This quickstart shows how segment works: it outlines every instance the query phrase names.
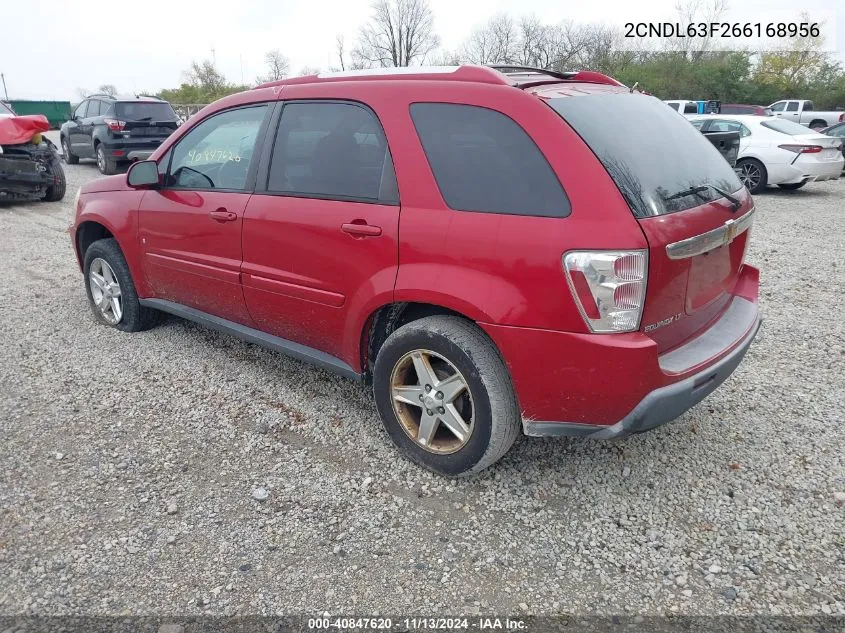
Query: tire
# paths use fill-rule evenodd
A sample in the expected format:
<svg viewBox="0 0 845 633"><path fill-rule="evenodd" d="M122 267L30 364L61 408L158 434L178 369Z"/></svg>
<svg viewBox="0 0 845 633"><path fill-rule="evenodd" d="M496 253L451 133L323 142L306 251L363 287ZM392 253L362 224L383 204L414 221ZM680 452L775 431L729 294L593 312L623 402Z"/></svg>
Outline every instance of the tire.
<svg viewBox="0 0 845 633"><path fill-rule="evenodd" d="M61 143L65 162L70 165L75 165L79 163L79 157L71 153L71 152L67 138L63 136L61 139Z"/></svg>
<svg viewBox="0 0 845 633"><path fill-rule="evenodd" d="M822 120L815 120L810 123L809 128L815 131L828 127L827 121Z"/></svg>
<svg viewBox="0 0 845 633"><path fill-rule="evenodd" d="M116 240L109 238L96 241L85 251L83 268L86 291L91 308L97 321L125 332L135 332L148 329L157 323L159 312L140 305L134 283L122 252ZM91 278L92 266L101 267L102 261L106 263L119 287L121 308L121 315L116 321L109 320L98 305L93 294ZM116 316L112 309L111 314Z"/></svg>
<svg viewBox="0 0 845 633"><path fill-rule="evenodd" d="M64 171L59 160L55 159L51 166L51 170L54 180L53 184L47 187L43 200L49 202L54 202L62 200L66 192L66 179Z"/></svg>
<svg viewBox="0 0 845 633"><path fill-rule="evenodd" d="M778 187L785 190L796 190L802 188L808 182L804 181L799 183L779 184Z"/></svg>
<svg viewBox="0 0 845 633"><path fill-rule="evenodd" d="M97 165L100 172L105 175L113 175L117 173L117 163L113 160L107 157L103 148L102 144L98 144L95 150Z"/></svg>
<svg viewBox="0 0 845 633"><path fill-rule="evenodd" d="M376 402L384 427L395 444L408 458L426 468L445 476L463 476L477 472L495 463L509 450L521 431L521 415L507 368L493 343L477 326L459 317L438 315L417 320L403 326L391 334L378 352L373 373L373 389ZM413 355L428 352L428 368L433 369L444 391L439 391L435 382L431 391L426 392ZM469 419L468 432L463 440L453 433L436 411L439 397L439 412L448 415L452 425L456 424L452 412L456 411L463 422ZM425 419L437 418L426 449L421 439L424 414L430 404L435 415ZM456 379L463 380L459 396L453 398L445 378ZM394 383L406 385L407 400L395 400Z"/></svg>
<svg viewBox="0 0 845 633"><path fill-rule="evenodd" d="M740 175L740 179L747 188L751 194L757 194L761 193L766 189L767 183L767 171L764 165L759 161L750 157L749 159L743 159L737 162L737 170ZM742 176L746 172L753 172L755 169L758 175L755 180L748 176Z"/></svg>

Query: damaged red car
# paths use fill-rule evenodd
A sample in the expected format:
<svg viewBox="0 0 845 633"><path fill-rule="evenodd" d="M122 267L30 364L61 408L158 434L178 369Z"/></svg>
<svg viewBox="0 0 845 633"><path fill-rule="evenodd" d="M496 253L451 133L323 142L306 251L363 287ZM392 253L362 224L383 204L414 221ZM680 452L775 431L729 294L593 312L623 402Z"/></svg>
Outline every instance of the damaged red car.
<svg viewBox="0 0 845 633"><path fill-rule="evenodd" d="M42 115L17 116L6 104L0 103L0 202L7 201L33 200L58 201L64 197L66 189L65 176L56 146L42 134L49 129L49 121Z"/></svg>

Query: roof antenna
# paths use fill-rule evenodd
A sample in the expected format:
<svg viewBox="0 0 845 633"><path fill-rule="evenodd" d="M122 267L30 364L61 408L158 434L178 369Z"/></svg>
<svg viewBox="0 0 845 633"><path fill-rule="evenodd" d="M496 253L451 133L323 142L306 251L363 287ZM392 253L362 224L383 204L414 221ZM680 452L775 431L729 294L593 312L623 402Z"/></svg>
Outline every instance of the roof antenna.
<svg viewBox="0 0 845 633"><path fill-rule="evenodd" d="M633 93L638 87L639 83L637 82L635 82L633 86L630 89L630 93Z"/></svg>

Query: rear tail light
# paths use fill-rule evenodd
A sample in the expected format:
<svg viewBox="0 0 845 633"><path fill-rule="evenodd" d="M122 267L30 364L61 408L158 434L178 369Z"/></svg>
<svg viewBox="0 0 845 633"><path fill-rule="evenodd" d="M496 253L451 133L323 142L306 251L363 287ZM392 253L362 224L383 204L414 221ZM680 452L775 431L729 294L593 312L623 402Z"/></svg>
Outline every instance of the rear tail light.
<svg viewBox="0 0 845 633"><path fill-rule="evenodd" d="M783 144L778 146L780 148L789 151L801 154L802 153L819 153L824 149L820 146L816 145L784 144Z"/></svg>
<svg viewBox="0 0 845 633"><path fill-rule="evenodd" d="M639 327L644 304L647 276L647 250L637 251L575 251L564 254L563 263L568 283L583 319L593 333L612 333L636 331Z"/></svg>
<svg viewBox="0 0 845 633"><path fill-rule="evenodd" d="M840 114L839 118L838 116L838 121L841 122L845 122L845 113L841 114Z"/></svg>
<svg viewBox="0 0 845 633"><path fill-rule="evenodd" d="M107 126L109 130L116 132L123 131L127 122L111 118L105 118L104 122Z"/></svg>

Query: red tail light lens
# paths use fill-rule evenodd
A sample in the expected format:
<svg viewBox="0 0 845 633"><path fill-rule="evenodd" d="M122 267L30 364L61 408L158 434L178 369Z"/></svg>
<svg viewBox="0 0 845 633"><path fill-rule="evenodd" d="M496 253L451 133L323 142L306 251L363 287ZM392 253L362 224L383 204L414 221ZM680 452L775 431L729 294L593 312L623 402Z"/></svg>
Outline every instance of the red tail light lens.
<svg viewBox="0 0 845 633"><path fill-rule="evenodd" d="M109 130L117 132L119 131L123 131L126 124L124 121L119 120L110 118L105 118L104 122L107 126Z"/></svg>
<svg viewBox="0 0 845 633"><path fill-rule="evenodd" d="M614 333L638 330L644 304L647 276L647 250L637 251L575 251L564 254L563 264L569 286L585 322L593 333Z"/></svg>
<svg viewBox="0 0 845 633"><path fill-rule="evenodd" d="M841 122L845 122L845 113L841 114L840 114L839 118L838 116L838 121Z"/></svg>
<svg viewBox="0 0 845 633"><path fill-rule="evenodd" d="M819 153L824 149L820 146L814 145L784 144L783 144L778 146L779 148L797 153Z"/></svg>

